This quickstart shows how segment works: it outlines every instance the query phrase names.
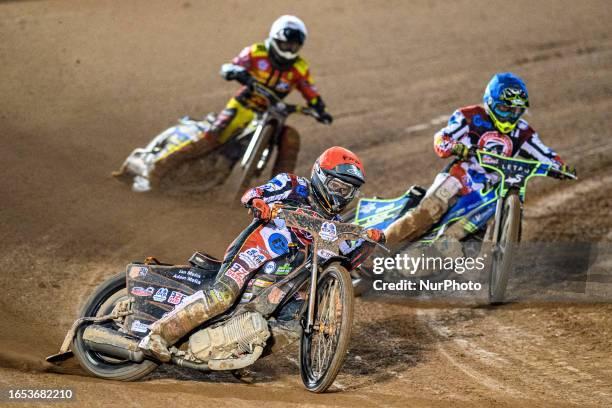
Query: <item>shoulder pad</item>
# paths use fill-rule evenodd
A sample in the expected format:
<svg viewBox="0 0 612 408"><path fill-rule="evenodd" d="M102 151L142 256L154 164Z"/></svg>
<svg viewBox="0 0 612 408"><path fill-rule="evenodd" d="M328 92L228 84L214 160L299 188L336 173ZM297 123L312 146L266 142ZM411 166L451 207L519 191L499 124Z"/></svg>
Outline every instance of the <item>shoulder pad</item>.
<svg viewBox="0 0 612 408"><path fill-rule="evenodd" d="M266 49L265 43L261 42L263 43L256 43L251 46L251 55L254 57L266 57L268 54L267 47Z"/></svg>
<svg viewBox="0 0 612 408"><path fill-rule="evenodd" d="M301 76L305 76L307 73L309 68L308 64L305 60L300 57L294 62L293 66L298 72Z"/></svg>
<svg viewBox="0 0 612 408"><path fill-rule="evenodd" d="M530 126L527 121L526 121L523 119L519 119L517 126L519 129L524 130L529 129L530 127Z"/></svg>
<svg viewBox="0 0 612 408"><path fill-rule="evenodd" d="M469 106L463 107L458 109L465 117L468 121L471 121L471 118L478 114L482 115L486 115L486 112L482 106L478 105L471 105Z"/></svg>

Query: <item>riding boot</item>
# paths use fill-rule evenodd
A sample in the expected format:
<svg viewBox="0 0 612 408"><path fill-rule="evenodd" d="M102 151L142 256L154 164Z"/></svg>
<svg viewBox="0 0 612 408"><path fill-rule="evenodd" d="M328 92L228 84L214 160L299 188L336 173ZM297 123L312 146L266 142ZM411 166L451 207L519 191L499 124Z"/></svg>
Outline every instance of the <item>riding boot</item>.
<svg viewBox="0 0 612 408"><path fill-rule="evenodd" d="M435 222L439 221L449 207L451 202L460 190L462 186L459 180L452 176L446 173L439 174L421 202L414 208L388 226L384 232L387 243L392 245L404 241L412 241L426 232Z"/></svg>
<svg viewBox="0 0 612 408"><path fill-rule="evenodd" d="M448 208L449 206L435 196L430 196L424 198L418 206L408 212L400 218L396 220L385 229L384 233L387 243L392 245L404 241L411 241L417 238L428 230L434 223L438 221Z"/></svg>
<svg viewBox="0 0 612 408"><path fill-rule="evenodd" d="M171 358L171 354L168 348L173 345L180 339L204 322L226 310L228 306L224 299L220 299L205 292L199 291L190 297L185 304L181 305L151 325L149 334L141 340L139 347L149 352L158 359L163 362L168 362Z"/></svg>

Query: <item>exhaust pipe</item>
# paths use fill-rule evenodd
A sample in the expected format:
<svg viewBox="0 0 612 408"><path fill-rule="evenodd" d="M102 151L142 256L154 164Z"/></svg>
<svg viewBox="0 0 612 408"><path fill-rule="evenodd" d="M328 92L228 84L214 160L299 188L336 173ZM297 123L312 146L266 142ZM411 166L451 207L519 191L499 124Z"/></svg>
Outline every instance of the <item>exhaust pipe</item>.
<svg viewBox="0 0 612 408"><path fill-rule="evenodd" d="M90 350L102 353L111 357L141 363L144 359L144 352L138 347L139 341L131 337L126 336L115 330L95 324L87 327L83 332L82 339Z"/></svg>

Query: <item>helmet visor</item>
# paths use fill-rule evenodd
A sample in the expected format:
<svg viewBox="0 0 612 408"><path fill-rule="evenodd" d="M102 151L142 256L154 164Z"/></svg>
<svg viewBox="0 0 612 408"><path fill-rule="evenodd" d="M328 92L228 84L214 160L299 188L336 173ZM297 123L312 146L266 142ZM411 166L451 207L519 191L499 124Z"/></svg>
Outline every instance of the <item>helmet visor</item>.
<svg viewBox="0 0 612 408"><path fill-rule="evenodd" d="M301 46L301 44L297 42L293 41L288 41L276 40L276 43L279 49L283 52L289 52L295 54L300 50Z"/></svg>
<svg viewBox="0 0 612 408"><path fill-rule="evenodd" d="M281 39L288 42L295 43L301 46L305 43L305 34L300 30L288 27L283 29Z"/></svg>

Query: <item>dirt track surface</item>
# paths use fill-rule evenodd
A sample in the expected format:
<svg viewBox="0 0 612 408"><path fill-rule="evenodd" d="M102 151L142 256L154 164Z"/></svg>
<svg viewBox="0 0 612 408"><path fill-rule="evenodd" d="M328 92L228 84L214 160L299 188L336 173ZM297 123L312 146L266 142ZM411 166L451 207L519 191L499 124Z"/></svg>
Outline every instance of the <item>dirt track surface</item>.
<svg viewBox="0 0 612 408"><path fill-rule="evenodd" d="M217 255L249 219L241 209L228 209L223 194L191 196L135 195L108 176L133 149L186 113L195 116L221 108L235 87L217 77L218 68L248 44L264 37L272 20L282 12L299 14L312 32L304 52L336 122L327 128L306 119L290 119L305 137L298 170L305 175L318 152L336 143L358 151L368 170L367 194L390 196L403 192L410 184L427 184L444 163L433 155L430 136L456 107L479 102L485 83L495 71L510 70L524 76L532 97L532 114L527 118L544 140L580 170L581 182L573 184L538 179L528 195L524 240L612 241L612 205L610 119L612 107L612 9L607 1L488 2L486 8L464 1L362 2L259 2L201 2L185 1L118 1L0 2L0 156L2 204L0 211L1 262L0 387L74 387L80 405L102 406L110 401L128 406L164 406L180 404L254 405L425 406L449 405L608 406L612 400L612 309L611 305L521 304L495 308L440 308L358 301L354 336L348 360L332 394L311 395L301 388L294 352L262 360L255 367L257 383L245 386L226 374L204 375L185 370L162 369L145 381L129 384L113 383L87 377L73 364L55 370L41 361L56 350L83 301L99 283L122 268L127 261L153 254L169 263L182 261L197 248Z"/></svg>

